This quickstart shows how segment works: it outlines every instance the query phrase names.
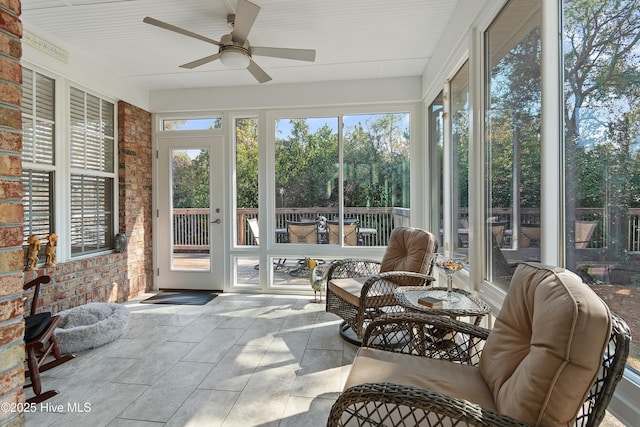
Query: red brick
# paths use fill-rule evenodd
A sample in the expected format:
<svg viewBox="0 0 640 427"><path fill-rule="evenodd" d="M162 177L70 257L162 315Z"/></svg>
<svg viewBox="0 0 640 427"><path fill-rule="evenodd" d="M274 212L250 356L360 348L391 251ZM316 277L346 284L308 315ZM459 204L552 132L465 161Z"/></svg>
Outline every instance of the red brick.
<svg viewBox="0 0 640 427"><path fill-rule="evenodd" d="M20 109L14 108L4 107L0 106L0 126L3 126L16 129L22 129L22 117Z"/></svg>
<svg viewBox="0 0 640 427"><path fill-rule="evenodd" d="M3 427L24 426L24 413L20 413L9 411L0 411L0 423ZM25 399L24 396L24 392L21 388L5 395L0 398L0 408L2 405L11 404L15 405L20 403L24 403Z"/></svg>
<svg viewBox="0 0 640 427"><path fill-rule="evenodd" d="M0 302L0 323L14 318L23 315L24 304L21 295L19 298L15 298L8 301L4 301ZM1 370L1 364L0 367Z"/></svg>
<svg viewBox="0 0 640 427"><path fill-rule="evenodd" d="M23 223L24 219L24 213L22 204L10 203L0 203L0 224L5 224L10 223L19 224ZM1 156L0 157L0 164L1 162Z"/></svg>
<svg viewBox="0 0 640 427"><path fill-rule="evenodd" d="M1 5L8 10L12 12L17 16L21 16L21 0L0 0L0 5Z"/></svg>
<svg viewBox="0 0 640 427"><path fill-rule="evenodd" d="M23 340L24 330L24 322L21 318L18 322L10 323L0 327L0 345L5 345L12 342L20 340L21 341Z"/></svg>
<svg viewBox="0 0 640 427"><path fill-rule="evenodd" d="M21 87L15 84L0 82L0 98L6 103L16 105L20 105L22 92ZM1 52L1 45L0 50Z"/></svg>
<svg viewBox="0 0 640 427"><path fill-rule="evenodd" d="M0 395L3 395L17 388L22 386L24 382L24 368L21 364L20 366L14 368L1 374L0 375Z"/></svg>
<svg viewBox="0 0 640 427"><path fill-rule="evenodd" d="M4 80L16 83L22 83L22 69L20 63L16 60L11 59L0 56L0 80Z"/></svg>
<svg viewBox="0 0 640 427"><path fill-rule="evenodd" d="M23 226L13 226L15 227L0 228L0 247L5 248L15 246L21 246L23 241Z"/></svg>
<svg viewBox="0 0 640 427"><path fill-rule="evenodd" d="M21 22L17 15L9 13L9 12L0 8L0 29L12 34L20 38L22 37L23 31L22 23Z"/></svg>
<svg viewBox="0 0 640 427"><path fill-rule="evenodd" d="M0 149L8 151L14 151L17 153L22 151L22 136L20 133L14 132L0 131Z"/></svg>
<svg viewBox="0 0 640 427"><path fill-rule="evenodd" d="M21 181L0 181L0 200L15 199L22 199L23 195L23 187Z"/></svg>
<svg viewBox="0 0 640 427"><path fill-rule="evenodd" d="M18 250L20 251L3 252L0 258L0 273L8 273L12 272L21 271L24 267L24 254L22 250ZM0 212L1 215L1 209Z"/></svg>
<svg viewBox="0 0 640 427"><path fill-rule="evenodd" d="M11 295L20 294L23 292L23 281L22 274L17 275L9 276L0 276L0 297L3 297Z"/></svg>
<svg viewBox="0 0 640 427"><path fill-rule="evenodd" d="M19 156L7 155L0 155L0 176L7 176L20 177L22 173L22 168L21 159Z"/></svg>
<svg viewBox="0 0 640 427"><path fill-rule="evenodd" d="M22 53L22 46L20 40L17 38L4 33L0 33L0 53L1 53L7 56L12 57L17 59L21 57Z"/></svg>

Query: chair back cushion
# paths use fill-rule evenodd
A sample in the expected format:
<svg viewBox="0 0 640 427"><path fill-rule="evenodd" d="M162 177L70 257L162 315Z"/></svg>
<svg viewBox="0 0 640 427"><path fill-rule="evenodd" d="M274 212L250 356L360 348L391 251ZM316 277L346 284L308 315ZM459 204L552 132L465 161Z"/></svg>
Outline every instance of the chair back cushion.
<svg viewBox="0 0 640 427"><path fill-rule="evenodd" d="M390 235L386 251L381 262L380 272L397 271L403 271L416 272L430 275L433 264L435 255L434 253L437 247L435 237L430 232L417 228L401 227L397 227L392 230Z"/></svg>
<svg viewBox="0 0 640 427"><path fill-rule="evenodd" d="M577 275L565 269L549 267L533 263L519 264L514 274L500 313L485 345L480 363L481 374L493 394L498 412L502 413L535 426L567 426L573 421L596 377L609 339L611 328L611 316L607 306Z"/></svg>

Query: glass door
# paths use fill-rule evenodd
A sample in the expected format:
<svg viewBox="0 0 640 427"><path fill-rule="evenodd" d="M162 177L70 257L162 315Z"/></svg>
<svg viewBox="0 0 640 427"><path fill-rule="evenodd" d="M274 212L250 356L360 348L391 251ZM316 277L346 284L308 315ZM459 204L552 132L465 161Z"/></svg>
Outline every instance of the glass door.
<svg viewBox="0 0 640 427"><path fill-rule="evenodd" d="M223 212L223 137L163 138L158 140L158 240L158 287L162 289L223 290L223 267L224 245L219 243L224 241Z"/></svg>

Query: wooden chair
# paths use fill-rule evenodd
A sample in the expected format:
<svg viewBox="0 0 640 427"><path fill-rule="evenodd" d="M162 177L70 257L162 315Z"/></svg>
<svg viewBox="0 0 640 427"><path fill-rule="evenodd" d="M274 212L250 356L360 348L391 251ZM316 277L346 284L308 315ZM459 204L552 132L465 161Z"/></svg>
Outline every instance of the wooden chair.
<svg viewBox="0 0 640 427"><path fill-rule="evenodd" d="M359 346L366 326L376 317L386 312L401 310L393 292L399 286L407 286L430 285L433 280L432 274L438 243L432 233L420 229L405 227L397 227L392 230L384 257L382 261L362 259L347 259L336 261L330 266L327 275L326 311L340 316L343 320L339 332L344 340Z"/></svg>
<svg viewBox="0 0 640 427"><path fill-rule="evenodd" d="M61 355L54 333L56 327L61 319L57 316L53 316L51 312L37 313L40 285L51 281L50 276L40 276L24 285L24 291L35 287L31 304L30 315L25 317L25 342L27 366L24 376L32 381L24 386L24 388L32 387L35 396L25 400L29 403L38 403L57 395L60 391L54 390L42 391L41 379L40 374L76 357L71 354ZM47 361L47 358L52 355L54 359Z"/></svg>
<svg viewBox="0 0 640 427"><path fill-rule="evenodd" d="M359 226L357 221L347 222L345 221L343 228L343 241L345 246L357 246L359 237ZM327 225L328 241L329 244L340 244L340 230L338 221L327 221Z"/></svg>
<svg viewBox="0 0 640 427"><path fill-rule="evenodd" d="M345 384L345 389L332 407L327 426L440 426L457 425L492 426L597 426L602 420L617 383L622 377L629 351L630 333L626 323L610 311L604 302L575 274L565 269L530 263L519 265L492 330L449 318L421 313L393 313L378 317L368 327Z"/></svg>

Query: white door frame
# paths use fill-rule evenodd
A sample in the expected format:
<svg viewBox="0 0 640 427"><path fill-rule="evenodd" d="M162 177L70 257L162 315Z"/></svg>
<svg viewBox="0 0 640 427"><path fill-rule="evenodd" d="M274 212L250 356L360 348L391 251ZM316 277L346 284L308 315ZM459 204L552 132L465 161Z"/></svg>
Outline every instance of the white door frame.
<svg viewBox="0 0 640 427"><path fill-rule="evenodd" d="M227 251L224 228L227 222L225 205L225 185L224 138L220 135L205 134L195 135L188 135L156 136L156 165L155 169L156 181L156 209L154 221L155 225L154 230L156 269L155 289L224 290L225 265L224 256ZM209 240L210 268L189 270L172 268L173 264L171 221L172 216L170 179L171 175L170 153L172 149L208 148L210 151L210 209Z"/></svg>

